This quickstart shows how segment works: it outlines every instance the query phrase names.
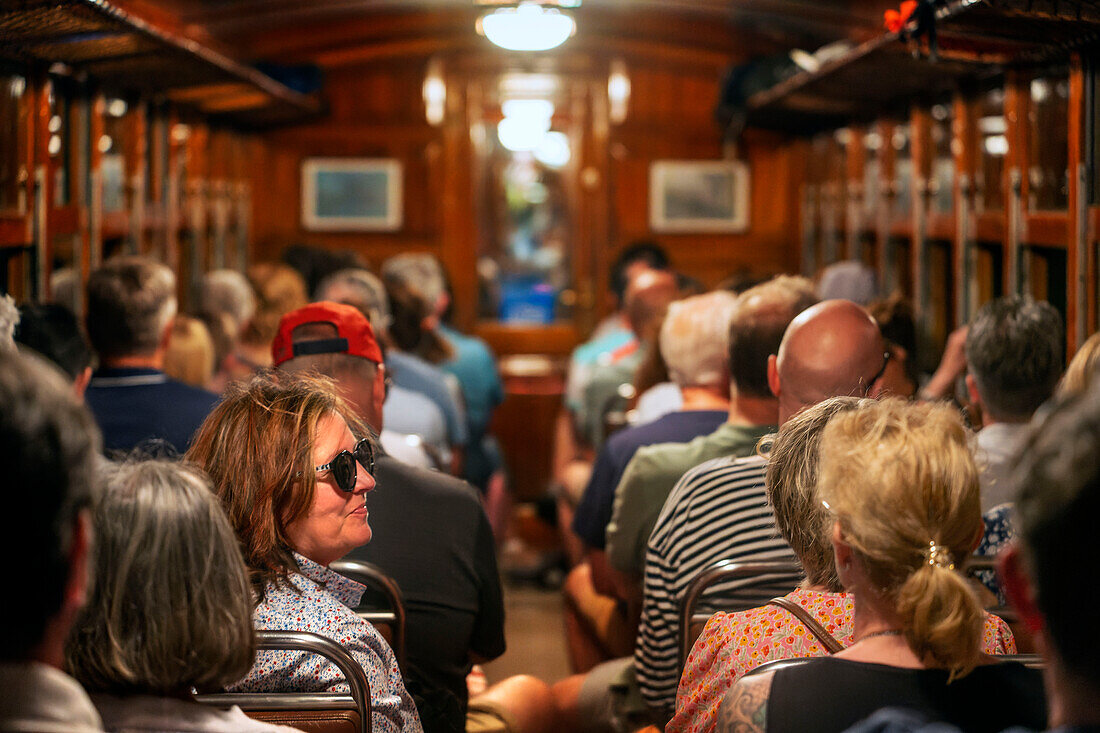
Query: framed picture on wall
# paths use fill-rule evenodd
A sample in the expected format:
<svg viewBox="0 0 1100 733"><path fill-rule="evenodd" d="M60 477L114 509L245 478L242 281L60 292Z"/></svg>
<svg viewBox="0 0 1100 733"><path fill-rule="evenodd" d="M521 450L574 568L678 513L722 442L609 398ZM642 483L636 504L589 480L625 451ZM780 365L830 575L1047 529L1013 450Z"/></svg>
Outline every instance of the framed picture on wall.
<svg viewBox="0 0 1100 733"><path fill-rule="evenodd" d="M301 199L301 216L303 228L316 231L392 231L402 228L402 164L396 159L347 158L307 158L302 162Z"/></svg>
<svg viewBox="0 0 1100 733"><path fill-rule="evenodd" d="M653 231L671 233L712 232L743 232L749 227L749 169L745 163L738 161L688 161L658 160L651 163L649 185L650 225Z"/></svg>

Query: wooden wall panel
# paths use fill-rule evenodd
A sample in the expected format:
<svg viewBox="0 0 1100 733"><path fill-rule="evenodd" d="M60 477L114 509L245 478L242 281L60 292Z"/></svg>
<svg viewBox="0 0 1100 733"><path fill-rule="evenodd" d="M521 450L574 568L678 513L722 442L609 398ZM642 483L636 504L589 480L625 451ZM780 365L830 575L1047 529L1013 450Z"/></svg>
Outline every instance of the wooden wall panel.
<svg viewBox="0 0 1100 733"><path fill-rule="evenodd" d="M448 118L440 128L425 122L420 92L427 59L422 57L327 68L325 86L330 115L317 123L285 129L264 135L264 152L253 173L253 259L273 259L287 245L299 243L356 251L374 266L393 254L413 248L434 251L451 268L469 269L475 261L478 230L473 192L473 148L469 143L470 104L463 91L475 78L486 78L484 64L464 59L444 59L448 85ZM582 180L599 182L580 190L586 232L600 232L590 245L594 250L577 272L582 293L587 286L605 312L607 269L619 248L638 238L654 238L667 247L674 265L711 286L738 269L761 274L794 269L797 263L797 192L790 167L797 157L778 137L751 132L735 153L749 162L752 177L750 229L742 234L655 234L648 227L648 175L650 163L659 159L718 160L735 154L723 149L721 132L712 115L726 61L714 55L709 63L695 63L642 56L624 58L632 85L627 119L605 133L593 132L585 139L601 142L600 155L590 149L583 156ZM404 225L397 232L306 232L300 225L300 164L308 156L392 157L401 160L404 171ZM469 290L468 299L474 303L477 283L472 272L452 272L457 289ZM610 57L584 55L591 70L609 67ZM456 311L460 326L473 327L473 307ZM593 125L606 124L603 110L588 111ZM594 72L593 88L606 88L599 71Z"/></svg>

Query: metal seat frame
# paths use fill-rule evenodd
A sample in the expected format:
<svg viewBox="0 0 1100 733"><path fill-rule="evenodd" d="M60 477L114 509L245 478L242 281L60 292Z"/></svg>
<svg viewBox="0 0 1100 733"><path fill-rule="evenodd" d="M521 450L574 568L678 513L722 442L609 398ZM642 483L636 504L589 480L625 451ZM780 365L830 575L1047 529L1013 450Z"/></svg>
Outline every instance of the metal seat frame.
<svg viewBox="0 0 1100 733"><path fill-rule="evenodd" d="M696 607L704 592L718 583L731 580L757 577L770 583L776 582L772 576L790 575L792 582L792 589L800 583L803 577L802 567L795 562L774 561L744 562L729 560L720 560L701 571L689 584L679 605L680 627L680 666L682 671L694 642L691 632L694 623L705 618L696 619L695 613ZM746 608L730 608L731 611L746 610ZM743 590L750 590L752 586L748 586Z"/></svg>
<svg viewBox="0 0 1100 733"><path fill-rule="evenodd" d="M339 574L350 578L380 592L385 597L390 610L356 609L357 615L372 624L389 624L393 630L393 642L392 647L399 666L404 672L405 668L406 634L406 612L403 595L396 581L377 565L368 562L356 560L338 560L330 564L330 569Z"/></svg>
<svg viewBox="0 0 1100 733"><path fill-rule="evenodd" d="M268 693L232 692L194 695L196 701L207 705L223 707L235 705L246 711L273 710L287 711L300 710L337 710L356 709L360 715L362 733L371 733L371 699L369 682L361 666L344 647L329 638L309 632L295 631L269 631L257 630L256 635L257 651L303 651L323 656L338 668L349 685L350 694L320 692L314 693Z"/></svg>

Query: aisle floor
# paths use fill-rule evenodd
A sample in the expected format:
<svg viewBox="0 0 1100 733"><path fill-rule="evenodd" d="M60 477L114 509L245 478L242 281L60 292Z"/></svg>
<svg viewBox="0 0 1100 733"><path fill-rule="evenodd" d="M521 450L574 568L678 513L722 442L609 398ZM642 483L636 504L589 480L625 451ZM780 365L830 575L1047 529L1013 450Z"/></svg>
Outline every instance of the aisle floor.
<svg viewBox="0 0 1100 733"><path fill-rule="evenodd" d="M506 584L504 588L507 650L500 658L483 666L489 685L516 674L531 674L550 684L570 675L564 633L562 595L560 590L549 590L529 585Z"/></svg>

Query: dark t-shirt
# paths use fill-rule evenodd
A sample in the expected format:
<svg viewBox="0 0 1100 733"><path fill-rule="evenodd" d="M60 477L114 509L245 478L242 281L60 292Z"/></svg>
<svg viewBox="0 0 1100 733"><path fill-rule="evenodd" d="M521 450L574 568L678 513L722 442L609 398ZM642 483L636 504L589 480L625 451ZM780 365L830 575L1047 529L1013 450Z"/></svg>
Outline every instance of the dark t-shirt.
<svg viewBox="0 0 1100 733"><path fill-rule="evenodd" d="M1014 661L980 666L969 674L948 684L948 671L936 669L907 669L835 658L822 658L794 667L778 670L774 676L767 706L767 732L772 733L800 733L811 730L819 733L842 732L885 706L913 710L933 721L948 723L970 733L997 733L1011 726L1020 725L1041 729L1046 725L1046 705L1041 674Z"/></svg>
<svg viewBox="0 0 1100 733"><path fill-rule="evenodd" d="M682 443L713 432L728 419L727 411L687 410L669 413L652 422L620 431L607 440L597 456L590 479L575 513L572 527L574 532L590 547L603 550L606 544L606 528L612 517L615 490L627 465L638 448L659 443Z"/></svg>
<svg viewBox="0 0 1100 733"><path fill-rule="evenodd" d="M166 441L179 455L186 451L193 435L219 400L218 395L171 379L158 370L146 368L105 368L95 372L85 394L85 401L102 431L104 452L125 451L156 441Z"/></svg>
<svg viewBox="0 0 1100 733"><path fill-rule="evenodd" d="M467 695L465 677L470 670L469 652L491 660L504 652L503 605L493 535L476 490L469 484L444 474L410 466L381 453L376 460L376 489L367 496L372 542L349 553L347 559L370 561L380 567L398 583L405 601L407 617L406 640L406 678L410 692L417 696L425 731L463 730Z"/></svg>

